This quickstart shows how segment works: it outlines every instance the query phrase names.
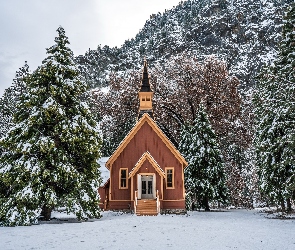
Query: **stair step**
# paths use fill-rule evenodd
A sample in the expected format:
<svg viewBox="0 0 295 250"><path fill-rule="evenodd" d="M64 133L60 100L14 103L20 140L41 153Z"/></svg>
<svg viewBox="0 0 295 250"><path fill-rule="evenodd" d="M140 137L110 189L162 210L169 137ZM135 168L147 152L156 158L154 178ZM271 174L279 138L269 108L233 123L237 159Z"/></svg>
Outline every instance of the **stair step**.
<svg viewBox="0 0 295 250"><path fill-rule="evenodd" d="M138 213L135 215L140 216L156 216L159 214L157 213L149 213L151 214L143 213Z"/></svg>
<svg viewBox="0 0 295 250"><path fill-rule="evenodd" d="M154 216L158 215L157 210L157 205L156 200L138 200L137 203L136 211L136 215L141 216Z"/></svg>

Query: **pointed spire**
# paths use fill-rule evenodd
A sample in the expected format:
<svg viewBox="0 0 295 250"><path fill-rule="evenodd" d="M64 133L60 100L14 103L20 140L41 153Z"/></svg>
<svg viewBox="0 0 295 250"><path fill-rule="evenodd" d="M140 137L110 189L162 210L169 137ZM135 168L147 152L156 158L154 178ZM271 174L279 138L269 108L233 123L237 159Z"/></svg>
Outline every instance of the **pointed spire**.
<svg viewBox="0 0 295 250"><path fill-rule="evenodd" d="M138 118L139 120L142 116L142 115L146 113L150 115L151 118L153 118L153 108L152 104L153 92L151 89L149 81L148 68L146 58L144 58L144 67L142 75L142 80L139 92L138 91L139 103L139 114Z"/></svg>
<svg viewBox="0 0 295 250"><path fill-rule="evenodd" d="M144 67L142 77L142 82L140 92L152 92L152 90L151 90L149 81L148 68L146 58L144 58Z"/></svg>

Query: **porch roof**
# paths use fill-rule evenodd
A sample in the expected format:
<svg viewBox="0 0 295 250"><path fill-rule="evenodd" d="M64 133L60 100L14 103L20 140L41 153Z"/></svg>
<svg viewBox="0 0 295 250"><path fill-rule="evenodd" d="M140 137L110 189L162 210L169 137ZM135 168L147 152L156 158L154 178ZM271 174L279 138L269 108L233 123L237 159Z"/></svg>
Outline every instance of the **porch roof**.
<svg viewBox="0 0 295 250"><path fill-rule="evenodd" d="M165 173L161 167L159 165L148 151L146 151L141 157L135 165L135 166L129 173L128 179L135 175L138 170L147 159L159 174L161 176L164 178L165 178Z"/></svg>

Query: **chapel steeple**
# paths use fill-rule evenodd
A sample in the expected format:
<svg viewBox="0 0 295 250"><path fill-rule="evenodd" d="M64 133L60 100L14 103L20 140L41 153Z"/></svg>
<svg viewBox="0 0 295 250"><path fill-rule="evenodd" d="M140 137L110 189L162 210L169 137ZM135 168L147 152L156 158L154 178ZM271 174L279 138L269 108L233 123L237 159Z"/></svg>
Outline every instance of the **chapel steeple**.
<svg viewBox="0 0 295 250"><path fill-rule="evenodd" d="M138 93L140 103L139 110L139 119L141 118L144 113L148 113L152 119L153 117L153 109L152 104L153 92L151 89L149 81L148 68L146 59L144 59L144 66L142 76L141 84L140 89Z"/></svg>

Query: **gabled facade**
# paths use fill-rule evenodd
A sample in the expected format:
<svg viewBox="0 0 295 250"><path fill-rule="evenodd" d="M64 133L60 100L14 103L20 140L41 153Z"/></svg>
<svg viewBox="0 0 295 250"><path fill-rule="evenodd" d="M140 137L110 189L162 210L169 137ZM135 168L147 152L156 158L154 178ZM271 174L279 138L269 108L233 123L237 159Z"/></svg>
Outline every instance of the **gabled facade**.
<svg viewBox="0 0 295 250"><path fill-rule="evenodd" d="M185 209L184 169L187 166L187 162L159 128L153 119L152 100L153 93L150 87L147 71L147 65L145 61L141 88L139 92L140 105L139 110L139 120L106 163L106 167L110 172L110 179L99 190L101 200L105 202L101 207L105 209L116 210L130 209L138 213L142 209L149 204L155 204L157 213L161 210Z"/></svg>

